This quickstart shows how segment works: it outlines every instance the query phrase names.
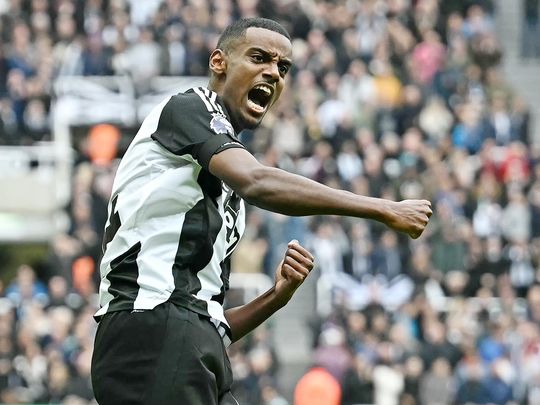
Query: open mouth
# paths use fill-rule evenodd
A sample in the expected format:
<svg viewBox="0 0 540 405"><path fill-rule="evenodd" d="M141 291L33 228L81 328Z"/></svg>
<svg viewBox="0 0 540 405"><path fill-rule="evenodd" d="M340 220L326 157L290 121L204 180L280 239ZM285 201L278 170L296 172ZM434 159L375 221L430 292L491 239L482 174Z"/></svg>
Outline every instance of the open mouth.
<svg viewBox="0 0 540 405"><path fill-rule="evenodd" d="M270 103L273 95L271 87L261 84L255 86L249 91L248 96L248 106L253 110L260 113L264 112Z"/></svg>

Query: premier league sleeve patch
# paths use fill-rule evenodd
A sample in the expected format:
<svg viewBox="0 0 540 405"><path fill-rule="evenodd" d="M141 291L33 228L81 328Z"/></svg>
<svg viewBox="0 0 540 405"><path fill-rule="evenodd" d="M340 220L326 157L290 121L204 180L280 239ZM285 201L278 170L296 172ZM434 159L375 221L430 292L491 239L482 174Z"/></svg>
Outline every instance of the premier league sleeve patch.
<svg viewBox="0 0 540 405"><path fill-rule="evenodd" d="M212 113L212 118L210 122L210 128L217 134L228 134L234 137L234 130L231 123L227 119L223 114L219 113Z"/></svg>

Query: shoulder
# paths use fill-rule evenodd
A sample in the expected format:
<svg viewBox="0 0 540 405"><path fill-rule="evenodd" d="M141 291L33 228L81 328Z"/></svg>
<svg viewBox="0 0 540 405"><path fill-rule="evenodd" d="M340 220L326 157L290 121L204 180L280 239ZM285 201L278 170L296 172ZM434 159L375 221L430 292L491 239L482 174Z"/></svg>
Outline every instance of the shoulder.
<svg viewBox="0 0 540 405"><path fill-rule="evenodd" d="M197 87L191 89L184 93L177 94L171 97L168 104L168 108L186 110L195 113L199 113L205 115L209 115L217 113L225 115L225 111L222 105L218 101L217 94L209 89L201 87Z"/></svg>
<svg viewBox="0 0 540 405"><path fill-rule="evenodd" d="M159 118L158 131L164 130L177 132L192 131L200 122L209 121L211 117L208 112L201 98L195 93L191 91L184 93L179 93L170 97L161 110Z"/></svg>
<svg viewBox="0 0 540 405"><path fill-rule="evenodd" d="M194 92L190 92L188 93L179 93L170 97L163 110L165 114L170 116L171 118L180 113L188 113L192 114L197 112L202 113L206 110L202 101Z"/></svg>
<svg viewBox="0 0 540 405"><path fill-rule="evenodd" d="M177 155L191 154L194 158L200 160L205 168L212 155L229 147L240 145L233 127L230 122L224 106L219 99L216 93L203 87L191 89L184 93L177 94L169 99L163 109L156 129L150 136L171 152Z"/></svg>
<svg viewBox="0 0 540 405"><path fill-rule="evenodd" d="M216 93L206 88L198 87L171 97L165 109L164 114L172 127L178 129L195 126L200 129L205 129L215 134L224 134L235 137L236 135L225 108L220 102Z"/></svg>

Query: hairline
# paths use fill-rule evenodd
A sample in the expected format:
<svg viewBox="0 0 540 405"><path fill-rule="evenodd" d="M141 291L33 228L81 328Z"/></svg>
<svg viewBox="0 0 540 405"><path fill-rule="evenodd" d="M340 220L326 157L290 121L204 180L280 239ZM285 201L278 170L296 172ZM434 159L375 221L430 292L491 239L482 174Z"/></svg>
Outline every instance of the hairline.
<svg viewBox="0 0 540 405"><path fill-rule="evenodd" d="M247 30L250 28L261 28L271 32L275 32L281 35L285 38L290 41L287 37L275 31L260 27L249 27L245 31L242 36L231 38L228 42L228 47L215 48L222 51L227 54L228 54L239 49L235 46L243 40L245 41L247 36ZM248 49L258 49L267 53L271 53L267 46L260 43L250 45ZM287 61L292 64L292 59L289 57L281 58Z"/></svg>
<svg viewBox="0 0 540 405"><path fill-rule="evenodd" d="M292 42L292 38L288 32L279 22L264 18L254 17L252 18L247 18L241 19L230 25L226 28L218 40L216 48L228 53L236 42L246 38L248 29L253 28L259 28L274 32L286 38L290 42Z"/></svg>

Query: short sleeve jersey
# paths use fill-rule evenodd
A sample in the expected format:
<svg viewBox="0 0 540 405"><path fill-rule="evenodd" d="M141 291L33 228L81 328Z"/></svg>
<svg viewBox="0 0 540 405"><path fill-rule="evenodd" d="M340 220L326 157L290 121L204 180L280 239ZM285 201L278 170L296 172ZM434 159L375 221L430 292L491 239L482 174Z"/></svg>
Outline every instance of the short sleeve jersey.
<svg viewBox="0 0 540 405"><path fill-rule="evenodd" d="M216 93L204 88L194 88L164 100L147 116L121 161L114 182L103 244L104 254L101 264L100 309L96 314L98 318L108 312L123 310L137 311L151 309L164 302L169 301L210 318L222 334L229 332L222 306L229 282L230 255L244 232L245 212L242 199L207 169L212 156L228 148L244 148L235 133L224 105Z"/></svg>

